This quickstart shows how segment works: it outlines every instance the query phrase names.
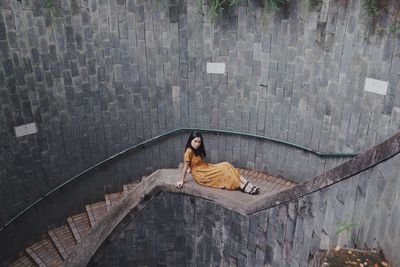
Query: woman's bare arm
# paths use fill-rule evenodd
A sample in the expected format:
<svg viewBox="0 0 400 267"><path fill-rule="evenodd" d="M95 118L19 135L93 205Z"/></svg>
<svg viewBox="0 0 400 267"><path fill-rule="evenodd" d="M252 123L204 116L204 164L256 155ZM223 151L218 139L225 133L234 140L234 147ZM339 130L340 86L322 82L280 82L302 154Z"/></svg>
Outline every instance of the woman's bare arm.
<svg viewBox="0 0 400 267"><path fill-rule="evenodd" d="M190 169L189 166L189 162L184 162L184 165L182 169L181 179L182 180L177 182L176 187L181 188L183 185L185 181L186 175L189 169Z"/></svg>

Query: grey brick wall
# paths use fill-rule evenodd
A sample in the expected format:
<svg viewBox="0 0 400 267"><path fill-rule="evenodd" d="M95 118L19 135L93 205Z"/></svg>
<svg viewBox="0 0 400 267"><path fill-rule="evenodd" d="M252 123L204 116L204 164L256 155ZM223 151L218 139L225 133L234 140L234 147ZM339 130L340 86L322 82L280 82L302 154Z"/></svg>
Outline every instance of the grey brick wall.
<svg viewBox="0 0 400 267"><path fill-rule="evenodd" d="M400 175L398 171L400 162L400 154L368 170L291 202L267 209L250 216L245 216L225 208L213 202L180 194L162 193L136 218L128 216L121 222L98 250L88 266L160 266L308 266L319 249L333 248L338 245L366 249L382 249L384 254L393 266L398 266L400 262L398 251L400 240L398 224L400 217ZM354 223L359 225L350 230L350 239L346 231L336 234L340 222Z"/></svg>
<svg viewBox="0 0 400 267"><path fill-rule="evenodd" d="M104 264L103 261L118 266L191 266L194 262L194 242L195 220L193 208L195 199L191 198L176 197L172 194L163 194L155 199L135 218L129 215L118 225L112 237L102 244L109 249L104 253L96 254L91 265L95 266Z"/></svg>
<svg viewBox="0 0 400 267"><path fill-rule="evenodd" d="M190 126L227 129L259 134L297 143L323 152L346 151L362 152L397 132L400 124L399 79L400 69L399 36L389 32L393 11L378 22L376 34L367 35L360 0L342 1L327 1L321 10L305 11L300 2L293 3L285 11L263 17L261 10L252 5L232 8L212 25L199 13L194 0L164 1L157 8L152 1L134 0L97 0L55 1L59 16L43 8L44 1L30 0L2 0L0 6L0 220L2 224L39 197L75 174L128 146L175 128ZM229 160L241 167L255 168L298 181L303 181L339 164L342 160L322 159L281 145L231 137L221 136L207 139L210 161ZM142 175L160 167L174 167L180 161L185 136L154 146L143 154L122 161L117 169L109 169L114 184ZM365 77L389 81L389 94L384 96L363 92ZM12 127L33 121L38 124L39 134L16 139ZM206 64L210 61L227 63L227 75L206 74ZM95 182L110 184L105 176ZM390 4L394 11L399 5L394 0ZM89 197L96 198L103 192L98 192ZM87 198L76 193L75 198Z"/></svg>

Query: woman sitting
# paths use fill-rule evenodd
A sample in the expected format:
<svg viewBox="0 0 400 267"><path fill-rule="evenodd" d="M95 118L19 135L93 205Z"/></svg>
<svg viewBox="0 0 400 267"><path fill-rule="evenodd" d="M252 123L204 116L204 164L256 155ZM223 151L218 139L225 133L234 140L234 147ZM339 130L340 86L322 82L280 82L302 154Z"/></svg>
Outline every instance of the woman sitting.
<svg viewBox="0 0 400 267"><path fill-rule="evenodd" d="M203 138L200 132L195 131L190 135L185 148L184 157L184 163L181 180L177 182L176 187L179 188L183 187L188 170L190 169L194 179L198 184L210 187L218 188L222 188L230 190L235 190L240 188L242 191L253 195L259 193L259 188L256 186L251 184L248 180L241 176L238 170L228 162L224 162L216 164L206 163L204 159L206 155Z"/></svg>

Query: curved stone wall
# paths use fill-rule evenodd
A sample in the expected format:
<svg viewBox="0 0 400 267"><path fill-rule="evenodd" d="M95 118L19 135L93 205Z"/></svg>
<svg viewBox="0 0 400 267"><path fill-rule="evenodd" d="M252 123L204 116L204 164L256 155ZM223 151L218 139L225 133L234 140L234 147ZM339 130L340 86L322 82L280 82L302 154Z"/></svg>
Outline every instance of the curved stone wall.
<svg viewBox="0 0 400 267"><path fill-rule="evenodd" d="M194 0L162 1L158 8L151 1L123 0L55 1L54 9L45 8L43 0L3 0L0 4L0 148L0 224L4 223L42 195L84 169L129 146L174 128L186 126L227 129L259 134L294 142L321 151L363 151L397 132L400 125L398 87L400 65L398 36L389 30L399 3L391 2L388 15L377 22L375 34L367 35L360 0L338 1L325 1L320 10L306 12L300 3L295 3L274 15L269 15L263 23L261 10L254 6L234 8L212 25L199 13ZM208 140L209 161L228 160L239 166L263 170L298 181L303 181L339 164L343 160L323 159L283 146L232 137L210 136ZM159 168L178 166L185 137L176 137L146 150L145 156L129 157L119 163L114 172L110 169L111 176L96 180L94 174L91 179L100 186L115 185ZM389 81L387 96L363 91L366 77ZM37 122L38 134L16 138L12 127L31 122ZM207 62L227 63L225 75L207 73ZM98 198L103 192L84 191L72 195L81 201Z"/></svg>
<svg viewBox="0 0 400 267"><path fill-rule="evenodd" d="M123 266L138 266L142 265L151 266L193 266L195 261L194 249L195 235L196 231L202 231L207 226L201 226L200 222L204 219L197 217L206 214L194 214L194 204L197 208L199 201L204 207L205 201L197 198L189 197L178 197L173 194L163 193L157 197L136 217L128 215L117 228L120 229L114 235L105 241L92 262L88 266L116 265ZM220 211L224 211L229 214L230 211L217 205ZM210 206L214 207L211 203Z"/></svg>

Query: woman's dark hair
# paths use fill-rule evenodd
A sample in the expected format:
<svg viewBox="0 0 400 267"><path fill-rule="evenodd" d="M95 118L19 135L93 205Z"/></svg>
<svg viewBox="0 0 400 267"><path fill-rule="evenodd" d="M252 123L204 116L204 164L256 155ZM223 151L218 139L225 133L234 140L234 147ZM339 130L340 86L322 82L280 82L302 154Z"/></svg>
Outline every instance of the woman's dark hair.
<svg viewBox="0 0 400 267"><path fill-rule="evenodd" d="M187 148L191 148L196 156L200 156L199 155L204 159L206 157L206 153L204 143L204 141L201 133L197 131L193 131L195 132L192 132L188 139L185 149L185 152ZM192 140L198 137L201 139L201 143L198 149L194 149L191 144Z"/></svg>

